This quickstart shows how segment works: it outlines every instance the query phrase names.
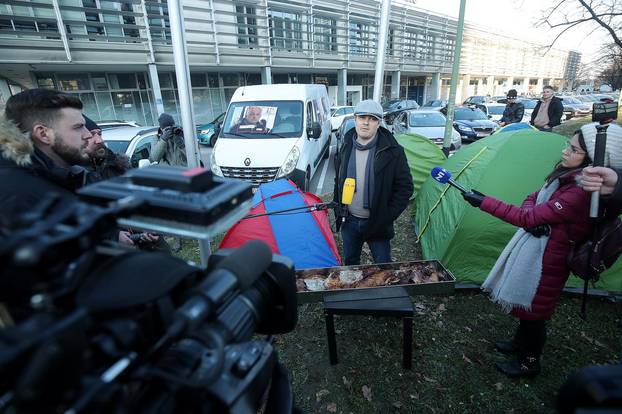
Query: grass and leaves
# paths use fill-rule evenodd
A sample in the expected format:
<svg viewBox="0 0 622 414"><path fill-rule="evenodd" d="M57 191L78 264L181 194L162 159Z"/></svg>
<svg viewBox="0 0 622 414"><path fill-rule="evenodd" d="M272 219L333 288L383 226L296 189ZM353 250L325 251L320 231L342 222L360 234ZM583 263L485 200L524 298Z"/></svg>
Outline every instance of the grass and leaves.
<svg viewBox="0 0 622 414"><path fill-rule="evenodd" d="M548 337L542 362L544 371L533 380L511 380L496 370L493 364L507 358L493 350L494 340L510 338L517 324L477 289L460 289L450 296L412 296L415 311L413 365L412 370L403 370L401 366L402 344L402 327L399 319L358 316L336 316L335 325L340 363L334 366L329 364L322 304L303 304L298 307L299 319L296 330L275 339L280 359L291 373L297 405L306 413L506 413L554 413L557 391L571 372L586 365L617 363L621 352L622 308L609 298L593 297L588 298L588 320L579 319L580 296L563 295L552 319L548 324ZM396 261L416 260L421 258L420 248L416 243L411 218L412 204L396 222L396 237L392 242L392 253ZM184 240L184 247L180 253L183 258L198 261L198 244ZM566 122L555 131L568 136L588 119L583 118ZM363 262L371 263L369 252L364 249ZM218 237L213 243L213 248L217 247Z"/></svg>

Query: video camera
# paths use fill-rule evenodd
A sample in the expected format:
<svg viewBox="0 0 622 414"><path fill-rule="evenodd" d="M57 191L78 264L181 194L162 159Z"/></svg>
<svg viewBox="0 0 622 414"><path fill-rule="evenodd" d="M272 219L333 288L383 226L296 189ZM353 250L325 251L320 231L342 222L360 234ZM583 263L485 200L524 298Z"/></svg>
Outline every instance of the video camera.
<svg viewBox="0 0 622 414"><path fill-rule="evenodd" d="M252 338L255 333L270 335L292 331L297 321L294 266L288 258L273 254L266 245L255 240L236 250L223 250L211 255L205 270L167 254L142 252L105 242L103 237L120 219L153 220L160 224L196 227L216 224L241 208L252 193L249 184L211 176L209 171L156 166L129 173L119 179L86 187L81 195L89 204L51 195L22 219L21 226L0 244L0 383L0 412L124 413L128 412L255 413L261 407L269 413L290 413L295 411L288 373L279 363L271 339Z"/></svg>

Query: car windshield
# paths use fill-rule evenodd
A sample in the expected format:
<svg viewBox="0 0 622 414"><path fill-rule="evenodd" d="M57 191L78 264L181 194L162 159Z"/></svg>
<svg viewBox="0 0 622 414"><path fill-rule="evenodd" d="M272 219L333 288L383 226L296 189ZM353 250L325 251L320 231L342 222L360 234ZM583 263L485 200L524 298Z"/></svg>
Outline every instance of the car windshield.
<svg viewBox="0 0 622 414"><path fill-rule="evenodd" d="M445 102L442 100L430 100L423 106L426 107L441 107L445 106Z"/></svg>
<svg viewBox="0 0 622 414"><path fill-rule="evenodd" d="M573 97L572 97L567 96L562 98L564 103L571 104L581 104L581 101Z"/></svg>
<svg viewBox="0 0 622 414"><path fill-rule="evenodd" d="M522 100L520 101L523 105L525 109L534 109L537 104L538 101L537 100L529 99L525 99L527 100Z"/></svg>
<svg viewBox="0 0 622 414"><path fill-rule="evenodd" d="M474 109L468 108L457 108L454 113L454 120L488 120L487 116L479 109L475 108Z"/></svg>
<svg viewBox="0 0 622 414"><path fill-rule="evenodd" d="M442 114L437 112L433 113L423 113L411 112L409 116L409 122L411 127L441 127L445 126L445 118Z"/></svg>
<svg viewBox="0 0 622 414"><path fill-rule="evenodd" d="M119 154L124 154L126 151L130 143L130 141L105 141L106 146L112 151Z"/></svg>
<svg viewBox="0 0 622 414"><path fill-rule="evenodd" d="M393 108L397 106L401 101L402 100L391 100L386 102L382 105L382 106L384 110L392 109Z"/></svg>
<svg viewBox="0 0 622 414"><path fill-rule="evenodd" d="M502 115L505 109L505 107L503 106L488 106L487 109L489 114L492 115Z"/></svg>
<svg viewBox="0 0 622 414"><path fill-rule="evenodd" d="M250 102L232 102L227 111L222 137L227 138L290 138L302 136L303 118L303 103L299 101L254 101Z"/></svg>

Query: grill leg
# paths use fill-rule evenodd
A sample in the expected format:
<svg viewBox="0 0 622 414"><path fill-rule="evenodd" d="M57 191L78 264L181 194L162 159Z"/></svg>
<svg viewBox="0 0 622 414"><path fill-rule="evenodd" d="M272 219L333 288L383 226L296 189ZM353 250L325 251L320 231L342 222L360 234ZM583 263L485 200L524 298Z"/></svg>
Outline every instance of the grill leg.
<svg viewBox="0 0 622 414"><path fill-rule="evenodd" d="M337 349L336 342L334 327L334 319L333 314L325 311L325 317L327 336L330 364L334 365L338 363Z"/></svg>
<svg viewBox="0 0 622 414"><path fill-rule="evenodd" d="M413 317L404 317L403 320L403 368L410 370L412 366L412 351L413 321Z"/></svg>

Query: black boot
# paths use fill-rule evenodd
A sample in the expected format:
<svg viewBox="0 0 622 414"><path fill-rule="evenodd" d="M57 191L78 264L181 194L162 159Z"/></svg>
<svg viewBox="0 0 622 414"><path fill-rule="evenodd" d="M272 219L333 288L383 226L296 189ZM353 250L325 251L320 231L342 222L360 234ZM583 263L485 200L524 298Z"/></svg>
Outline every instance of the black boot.
<svg viewBox="0 0 622 414"><path fill-rule="evenodd" d="M520 357L514 360L507 362L495 364L498 369L509 377L512 378L533 378L541 372L540 362L538 357L531 357L527 356L525 357Z"/></svg>
<svg viewBox="0 0 622 414"><path fill-rule="evenodd" d="M494 345L496 350L501 353L510 355L517 354L519 349L518 348L518 347L513 340L502 340L500 341L496 341Z"/></svg>

